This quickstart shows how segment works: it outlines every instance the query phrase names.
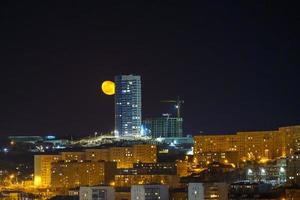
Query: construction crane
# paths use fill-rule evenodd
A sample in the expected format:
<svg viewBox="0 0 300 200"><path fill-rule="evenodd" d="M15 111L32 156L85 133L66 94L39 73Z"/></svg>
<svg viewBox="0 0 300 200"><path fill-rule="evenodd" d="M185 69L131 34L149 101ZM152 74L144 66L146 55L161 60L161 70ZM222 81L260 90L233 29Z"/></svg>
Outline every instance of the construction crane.
<svg viewBox="0 0 300 200"><path fill-rule="evenodd" d="M181 116L181 109L182 105L184 102L185 101L181 100L178 96L176 100L163 100L160 102L167 103L175 103L175 107L177 111L177 117L180 118Z"/></svg>

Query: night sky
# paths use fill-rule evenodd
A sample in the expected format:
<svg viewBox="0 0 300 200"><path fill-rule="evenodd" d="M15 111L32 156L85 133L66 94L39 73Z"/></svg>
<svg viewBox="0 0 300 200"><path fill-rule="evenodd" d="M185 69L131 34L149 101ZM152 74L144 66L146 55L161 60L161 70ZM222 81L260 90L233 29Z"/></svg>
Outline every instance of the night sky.
<svg viewBox="0 0 300 200"><path fill-rule="evenodd" d="M160 100L175 98L179 95L185 102L183 109L185 134L196 134L201 131L209 133L228 133L240 130L264 130L275 129L280 126L300 124L300 102L299 25L300 20L299 7L290 1L281 1L248 0L244 1L194 1L194 3L183 1L150 1L144 2L120 1L121 3L93 3L89 1L42 1L25 1L18 3L14 1L1 1L0 10L0 93L0 135L24 134L37 135L53 134L64 135L85 135L114 130L114 98L100 93L101 81L112 79L116 74L137 74L142 76L142 86L143 118L159 116L163 113L174 112L172 105L160 103Z"/></svg>

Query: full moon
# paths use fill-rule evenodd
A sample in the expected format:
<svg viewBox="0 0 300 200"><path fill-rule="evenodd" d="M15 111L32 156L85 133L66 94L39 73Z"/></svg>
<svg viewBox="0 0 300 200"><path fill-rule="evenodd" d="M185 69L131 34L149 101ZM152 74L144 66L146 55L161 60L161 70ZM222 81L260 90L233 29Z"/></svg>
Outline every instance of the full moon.
<svg viewBox="0 0 300 200"><path fill-rule="evenodd" d="M105 81L103 82L101 87L104 94L109 95L114 95L115 93L115 83L111 81Z"/></svg>

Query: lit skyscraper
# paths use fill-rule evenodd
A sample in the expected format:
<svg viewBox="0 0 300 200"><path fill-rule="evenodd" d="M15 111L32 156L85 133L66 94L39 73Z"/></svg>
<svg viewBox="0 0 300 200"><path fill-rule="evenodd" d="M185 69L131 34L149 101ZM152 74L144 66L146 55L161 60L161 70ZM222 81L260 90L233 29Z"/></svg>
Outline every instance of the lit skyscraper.
<svg viewBox="0 0 300 200"><path fill-rule="evenodd" d="M140 76L128 75L119 75L115 77L116 90L115 97L115 127L116 135L125 136L135 136L140 135L141 129L141 80Z"/></svg>

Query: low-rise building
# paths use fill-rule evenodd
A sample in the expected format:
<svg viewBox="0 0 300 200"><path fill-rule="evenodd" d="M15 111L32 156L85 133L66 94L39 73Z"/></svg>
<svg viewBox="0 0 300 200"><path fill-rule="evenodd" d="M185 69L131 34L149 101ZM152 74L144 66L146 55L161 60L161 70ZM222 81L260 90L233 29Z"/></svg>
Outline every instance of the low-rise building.
<svg viewBox="0 0 300 200"><path fill-rule="evenodd" d="M188 186L188 199L191 200L197 200L201 199L210 200L228 200L228 188L229 190L228 184L224 183L211 183L207 182L209 183L189 183Z"/></svg>
<svg viewBox="0 0 300 200"><path fill-rule="evenodd" d="M169 199L169 189L167 185L132 185L131 190L131 199L134 200L165 200Z"/></svg>
<svg viewBox="0 0 300 200"><path fill-rule="evenodd" d="M252 182L263 182L274 185L280 185L286 183L286 164L285 159L282 159L283 162L280 160L273 162L263 164L255 165L249 165L244 168L246 177L246 180Z"/></svg>
<svg viewBox="0 0 300 200"><path fill-rule="evenodd" d="M116 192L115 196L115 200L131 200L131 191L130 193L131 188L129 187L115 187Z"/></svg>
<svg viewBox="0 0 300 200"><path fill-rule="evenodd" d="M188 198L188 193L186 188L184 187L180 187L182 188L174 188L169 190L170 196L170 200L187 200Z"/></svg>
<svg viewBox="0 0 300 200"><path fill-rule="evenodd" d="M272 190L272 185L270 184L254 182L238 182L230 185L229 194L229 198L232 199L258 199L266 194L270 194Z"/></svg>
<svg viewBox="0 0 300 200"><path fill-rule="evenodd" d="M98 186L94 187L80 187L79 194L79 200L115 200L115 190L113 187L107 186Z"/></svg>
<svg viewBox="0 0 300 200"><path fill-rule="evenodd" d="M287 182L290 184L300 184L300 152L296 152L296 153L292 155L287 158L287 171L286 169L287 177Z"/></svg>
<svg viewBox="0 0 300 200"><path fill-rule="evenodd" d="M292 188L286 188L285 190L285 194L286 198L284 199L289 200L295 200L300 199L300 188L298 187L294 187Z"/></svg>

